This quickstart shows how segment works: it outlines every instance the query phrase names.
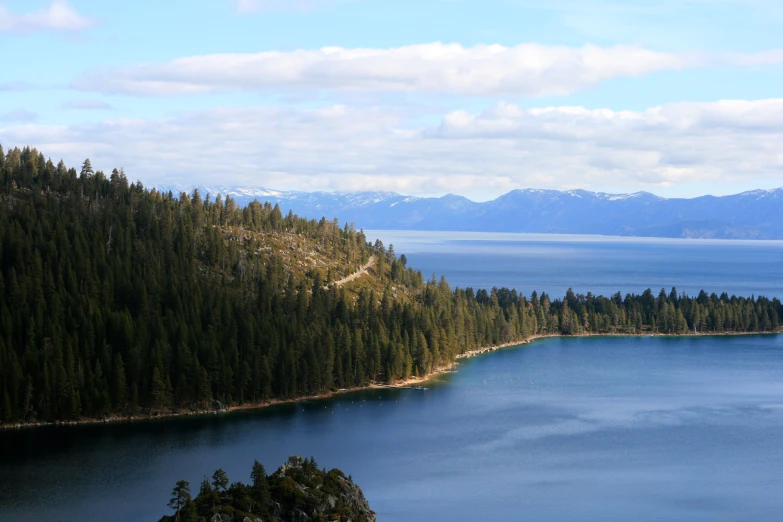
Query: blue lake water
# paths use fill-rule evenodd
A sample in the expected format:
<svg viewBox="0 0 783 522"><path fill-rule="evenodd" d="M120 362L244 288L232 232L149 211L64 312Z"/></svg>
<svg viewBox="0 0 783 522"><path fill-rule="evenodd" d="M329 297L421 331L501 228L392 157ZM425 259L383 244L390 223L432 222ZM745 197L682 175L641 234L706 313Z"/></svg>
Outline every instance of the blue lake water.
<svg viewBox="0 0 783 522"><path fill-rule="evenodd" d="M120 424L0 432L0 520L93 520L97 517L120 521L156 521L165 510L173 482L184 478L194 485L221 466L233 480L247 480L254 457L273 470L291 454L314 455L322 466L341 468L361 485L380 521L496 520L601 521L710 521L781 520L783 516L783 336L742 336L689 338L603 337L545 340L463 361L457 373L440 375L426 390L372 390L327 399L232 414ZM512 286L525 290L535 280L518 261L539 256L536 270L545 282L530 287L560 295L567 287L605 293L674 285L686 291L703 287L718 291L781 295L781 278L771 266L783 251L780 243L707 243L667 246L651 242L596 246L591 238L553 245L530 245L541 254L525 253L524 243L473 238L474 245L458 240L410 248L394 239L395 251L407 254L411 266L426 263L457 286ZM618 275L622 262L599 269L601 259L625 260L627 271ZM564 251L576 252L582 263L565 258ZM692 283L677 267L695 276ZM505 262L509 270L496 271Z"/></svg>
<svg viewBox="0 0 783 522"><path fill-rule="evenodd" d="M315 455L321 465L341 468L358 480L381 521L506 520L629 520L646 521L779 520L783 503L783 445L783 337L749 336L732 338L591 338L546 340L464 361L456 374L445 374L427 390L390 390L354 393L334 399L221 416L120 425L36 430L0 434L0 520L92 520L96 513L109 514L112 521L153 520L163 512L173 482L181 477L195 483L221 466L235 479L248 480L250 462L256 457L269 468L278 466L290 454Z"/></svg>
<svg viewBox="0 0 783 522"><path fill-rule="evenodd" d="M546 292L555 297L562 297L569 287L578 293L611 295L617 292L638 294L650 287L656 295L662 287L669 291L673 285L680 291L696 296L700 290L783 298L783 241L757 241L640 238L596 236L495 233L392 231L364 231L371 240L381 239L387 247L392 244L396 253L406 255L409 265L421 270L427 280L432 274L445 275L452 287L492 288L493 286L515 288L528 297L533 290Z"/></svg>

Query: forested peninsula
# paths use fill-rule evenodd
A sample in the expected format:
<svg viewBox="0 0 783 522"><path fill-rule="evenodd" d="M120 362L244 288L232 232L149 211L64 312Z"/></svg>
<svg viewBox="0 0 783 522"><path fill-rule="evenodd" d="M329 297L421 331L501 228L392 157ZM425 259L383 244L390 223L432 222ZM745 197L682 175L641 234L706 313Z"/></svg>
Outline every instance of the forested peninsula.
<svg viewBox="0 0 783 522"><path fill-rule="evenodd" d="M579 295L569 291L562 299L534 292L529 298L509 289L452 289L444 278L427 280L381 242L369 242L361 230L323 218L316 220L281 213L279 207L253 202L241 209L235 201L198 193L161 193L128 181L122 171L95 172L87 159L79 171L51 161L34 148L0 149L0 421L5 426L45 422L138 417L255 405L428 375L453 363L458 356L484 347L520 342L542 335L759 333L780 331L783 309L779 300L700 293L697 297L678 294L676 290L609 296ZM372 260L366 275L335 284Z"/></svg>

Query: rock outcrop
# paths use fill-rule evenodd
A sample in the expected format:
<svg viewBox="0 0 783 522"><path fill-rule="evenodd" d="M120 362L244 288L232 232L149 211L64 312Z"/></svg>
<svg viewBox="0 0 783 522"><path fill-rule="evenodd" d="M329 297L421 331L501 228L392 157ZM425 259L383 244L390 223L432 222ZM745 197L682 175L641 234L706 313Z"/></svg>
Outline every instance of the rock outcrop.
<svg viewBox="0 0 783 522"><path fill-rule="evenodd" d="M339 520L347 522L373 522L377 519L360 487L339 470L335 469L327 472L319 470L314 460L307 460L297 456L293 456L270 477L270 483L278 483L278 491L283 500L292 493L296 499L294 508L286 512L284 503L274 506L279 508L278 518L272 522L282 522L290 520L294 522L309 522L313 520ZM300 507L310 505L310 509Z"/></svg>

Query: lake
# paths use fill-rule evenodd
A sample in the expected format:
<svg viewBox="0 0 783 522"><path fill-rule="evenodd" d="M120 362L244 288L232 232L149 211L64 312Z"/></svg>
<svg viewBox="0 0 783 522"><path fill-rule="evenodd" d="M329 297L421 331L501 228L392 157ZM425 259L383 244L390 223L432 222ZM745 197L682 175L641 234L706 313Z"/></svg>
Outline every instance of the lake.
<svg viewBox="0 0 783 522"><path fill-rule="evenodd" d="M386 246L393 245L396 253L406 255L409 265L421 270L427 280L433 273L446 276L452 287L490 288L494 286L514 288L529 297L533 290L545 291L554 297L563 297L569 287L579 293L611 295L617 292L639 294L650 287L656 296L662 287L668 292L673 285L681 292L696 296L700 290L783 298L783 279L780 268L783 264L783 241L759 241L645 238L569 235L451 232L383 231L364 231L370 240L381 239Z"/></svg>
<svg viewBox="0 0 783 522"><path fill-rule="evenodd" d="M781 515L783 483L783 336L686 338L602 338L550 339L464 361L456 374L444 374L426 390L384 390L348 394L338 398L220 416L142 422L134 424L31 430L1 434L0 520L90 520L97 512L119 521L154 520L163 513L171 486L181 477L195 484L221 466L233 480L247 480L253 458L274 469L290 454L314 455L322 466L343 468L361 485L381 521L478 520L639 520L643 521L772 520Z"/></svg>
<svg viewBox="0 0 783 522"><path fill-rule="evenodd" d="M650 521L776 520L783 511L783 442L783 336L741 336L688 338L612 337L549 339L463 361L455 373L439 375L425 390L371 390L326 399L229 414L116 424L0 432L0 520L91 520L98 516L117 521L155 521L165 512L170 490L177 479L187 479L195 490L201 479L221 466L232 480L247 481L254 457L272 472L291 454L314 455L321 466L341 468L358 482L382 522L455 520ZM446 234L447 241L392 240L398 253L406 253L409 264L446 274L453 286L512 286L528 293L534 288L560 295L570 286L580 292L612 293L673 286L693 294L699 287L742 294L783 295L779 270L783 247L779 242L689 242L587 238L468 238Z"/></svg>

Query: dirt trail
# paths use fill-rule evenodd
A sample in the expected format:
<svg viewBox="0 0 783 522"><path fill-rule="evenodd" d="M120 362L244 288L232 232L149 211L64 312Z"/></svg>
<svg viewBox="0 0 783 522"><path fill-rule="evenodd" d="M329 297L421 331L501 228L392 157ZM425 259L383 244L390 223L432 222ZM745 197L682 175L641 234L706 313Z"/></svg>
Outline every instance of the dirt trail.
<svg viewBox="0 0 783 522"><path fill-rule="evenodd" d="M375 260L375 256L371 256L368 262L357 271L339 280L334 282L330 285L323 286L326 291L333 285L339 287L360 277L367 273L368 269L372 266Z"/></svg>

